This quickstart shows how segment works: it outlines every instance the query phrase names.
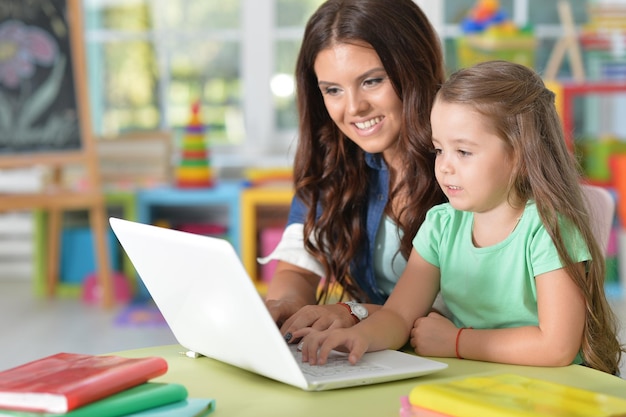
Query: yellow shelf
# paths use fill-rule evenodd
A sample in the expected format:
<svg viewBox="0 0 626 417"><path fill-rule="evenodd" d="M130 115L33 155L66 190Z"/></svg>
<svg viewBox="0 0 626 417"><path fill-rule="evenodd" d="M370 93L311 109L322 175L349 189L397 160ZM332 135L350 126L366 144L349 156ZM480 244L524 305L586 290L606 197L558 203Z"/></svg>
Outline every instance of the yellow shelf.
<svg viewBox="0 0 626 417"><path fill-rule="evenodd" d="M264 185L248 188L242 191L241 196L241 256L243 264L249 275L258 282L258 267L256 259L258 255L258 208L262 206L282 206L289 207L293 196L293 187L286 185Z"/></svg>

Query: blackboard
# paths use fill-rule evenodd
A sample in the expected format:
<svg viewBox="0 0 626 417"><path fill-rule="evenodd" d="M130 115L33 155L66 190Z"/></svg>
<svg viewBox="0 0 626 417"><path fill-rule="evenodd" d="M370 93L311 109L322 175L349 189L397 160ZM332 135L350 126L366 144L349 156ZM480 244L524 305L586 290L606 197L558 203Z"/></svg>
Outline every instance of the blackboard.
<svg viewBox="0 0 626 417"><path fill-rule="evenodd" d="M18 154L22 156L26 154L59 153L81 150L83 143L84 121L80 107L84 98L82 92L81 77L76 77L77 57L83 53L74 49L80 36L73 22L79 12L77 2L72 0L1 0L0 5L0 157Z"/></svg>
<svg viewBox="0 0 626 417"><path fill-rule="evenodd" d="M79 0L0 0L0 169L39 165L48 168L50 174L39 192L0 193L0 211L42 209L47 216L46 283L48 295L53 296L58 282L59 258L61 243L62 213L67 210L88 209L98 265L98 279L101 286L103 306L111 306L113 302L112 275L107 238L108 227L105 198L102 188L95 144L91 129L87 99L82 20ZM65 187L62 178L67 167L79 165L85 168L85 187Z"/></svg>

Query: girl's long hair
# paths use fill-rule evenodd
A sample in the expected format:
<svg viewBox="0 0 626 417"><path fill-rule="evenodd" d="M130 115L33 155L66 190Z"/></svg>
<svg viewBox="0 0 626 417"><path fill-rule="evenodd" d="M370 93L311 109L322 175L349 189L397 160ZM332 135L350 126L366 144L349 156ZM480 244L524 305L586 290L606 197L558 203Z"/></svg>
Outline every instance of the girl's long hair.
<svg viewBox="0 0 626 417"><path fill-rule="evenodd" d="M617 339L617 323L604 293L605 265L604 254L592 231L590 216L581 185L582 179L581 171L573 153L567 148L561 123L554 104L555 98L554 93L547 89L539 75L525 66L503 61L492 61L455 72L438 94L438 100L469 105L488 118L495 127L497 135L504 139L511 150L515 163L512 179L512 193L523 201L534 199L543 223L557 249L560 258L569 274L581 291L586 303L586 315L582 346L582 355L587 366L610 373L617 373L623 349ZM591 254L591 259L583 269L570 257L560 225L559 220L567 221L578 229Z"/></svg>
<svg viewBox="0 0 626 417"><path fill-rule="evenodd" d="M430 151L430 110L437 89L444 78L443 60L438 37L421 9L410 0L329 0L322 5L308 21L296 66L296 84L299 119L299 136L294 165L295 194L310 207L304 226L305 246L325 267L326 278L317 302L325 302L330 292L331 282L337 282L350 296L363 301L368 301L367 295L350 275L350 263L365 246L366 242L365 219L369 176L364 152L339 130L327 112L314 70L314 64L319 51L341 43L368 43L376 51L403 105L404 125L400 133L398 154L402 156L403 172L395 172L390 168L390 184L397 184L391 189L386 211L402 230L401 253L406 259L411 249L411 241L430 207L445 200L434 178L434 159ZM399 195L408 196L403 209L395 214L390 209L390 203Z"/></svg>

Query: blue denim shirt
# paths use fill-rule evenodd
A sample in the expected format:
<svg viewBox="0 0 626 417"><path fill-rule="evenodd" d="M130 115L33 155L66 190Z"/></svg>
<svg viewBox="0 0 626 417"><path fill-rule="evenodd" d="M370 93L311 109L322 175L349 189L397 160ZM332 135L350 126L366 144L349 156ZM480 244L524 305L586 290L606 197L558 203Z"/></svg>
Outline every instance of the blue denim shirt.
<svg viewBox="0 0 626 417"><path fill-rule="evenodd" d="M351 264L350 269L351 274L359 285L368 295L372 303L383 304L388 296L378 287L374 272L374 251L376 235L389 197L389 172L386 164L381 154L373 154L365 153L365 159L369 168L368 177L369 188L368 193L368 203L366 209L366 224L367 240ZM294 197L288 219L288 224L298 223L303 225L308 208L302 201Z"/></svg>

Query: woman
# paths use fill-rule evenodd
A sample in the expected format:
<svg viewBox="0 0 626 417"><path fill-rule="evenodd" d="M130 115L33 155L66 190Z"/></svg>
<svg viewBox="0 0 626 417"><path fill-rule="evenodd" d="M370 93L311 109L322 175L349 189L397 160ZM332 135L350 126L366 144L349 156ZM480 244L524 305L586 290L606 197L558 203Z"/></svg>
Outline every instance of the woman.
<svg viewBox="0 0 626 417"><path fill-rule="evenodd" d="M438 37L420 8L410 0L327 0L313 15L307 24L296 67L299 137L294 166L295 196L292 204L287 227L277 248L264 262L274 259L280 260L267 292L266 305L288 340L293 331L310 326L316 329L351 326L376 310L387 298L404 268L411 249L411 237L415 235L429 208L445 200L433 176L434 156L430 151L429 111L438 87L444 80L443 60ZM336 296L364 304L329 303Z"/></svg>

